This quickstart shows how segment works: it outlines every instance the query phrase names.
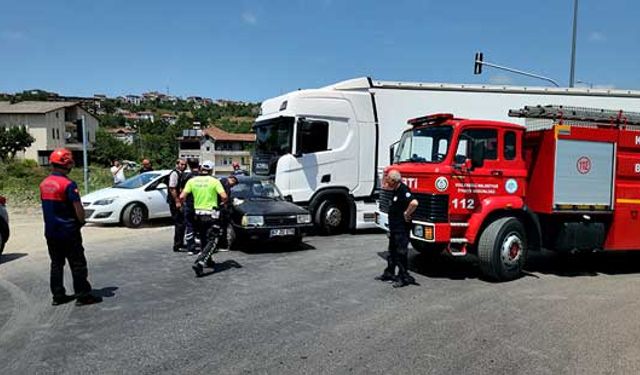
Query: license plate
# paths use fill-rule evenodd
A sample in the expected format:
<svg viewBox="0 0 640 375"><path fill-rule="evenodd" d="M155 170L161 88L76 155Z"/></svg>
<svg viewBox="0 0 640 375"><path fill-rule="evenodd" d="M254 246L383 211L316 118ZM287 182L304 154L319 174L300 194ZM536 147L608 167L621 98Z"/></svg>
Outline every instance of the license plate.
<svg viewBox="0 0 640 375"><path fill-rule="evenodd" d="M291 228L287 228L285 229L271 229L270 234L271 237L282 236L288 236L295 235L295 229Z"/></svg>

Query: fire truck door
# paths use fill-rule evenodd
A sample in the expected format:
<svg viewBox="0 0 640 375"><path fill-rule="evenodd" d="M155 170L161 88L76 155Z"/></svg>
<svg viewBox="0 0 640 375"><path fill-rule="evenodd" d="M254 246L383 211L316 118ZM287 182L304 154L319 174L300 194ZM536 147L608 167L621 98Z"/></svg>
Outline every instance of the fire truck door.
<svg viewBox="0 0 640 375"><path fill-rule="evenodd" d="M481 208L482 200L490 196L497 195L504 179L505 170L499 160L498 145L498 130L488 128L470 128L464 130L459 138L455 156L456 162L471 158L474 146L478 150L478 146L484 149L482 157L482 165L467 169L456 176L452 192L450 212L453 215L469 215Z"/></svg>

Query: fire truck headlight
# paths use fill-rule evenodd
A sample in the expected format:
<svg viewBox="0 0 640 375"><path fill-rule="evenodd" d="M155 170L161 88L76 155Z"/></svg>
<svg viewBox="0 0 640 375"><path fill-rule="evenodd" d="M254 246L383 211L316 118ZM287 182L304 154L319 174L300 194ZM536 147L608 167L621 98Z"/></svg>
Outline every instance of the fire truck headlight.
<svg viewBox="0 0 640 375"><path fill-rule="evenodd" d="M425 228L424 233L424 238L427 240L434 240L434 228L433 226L429 226Z"/></svg>
<svg viewBox="0 0 640 375"><path fill-rule="evenodd" d="M414 236L416 237L423 238L424 234L424 227L421 225L415 225L413 231Z"/></svg>

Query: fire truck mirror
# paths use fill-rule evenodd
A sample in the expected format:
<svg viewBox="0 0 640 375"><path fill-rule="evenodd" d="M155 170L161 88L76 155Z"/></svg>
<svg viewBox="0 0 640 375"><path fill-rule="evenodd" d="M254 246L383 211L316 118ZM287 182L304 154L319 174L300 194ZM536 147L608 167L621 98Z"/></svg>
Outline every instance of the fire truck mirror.
<svg viewBox="0 0 640 375"><path fill-rule="evenodd" d="M482 167L484 162L485 156L485 150L484 143L482 142L474 142L471 155L471 164L473 168L475 168Z"/></svg>

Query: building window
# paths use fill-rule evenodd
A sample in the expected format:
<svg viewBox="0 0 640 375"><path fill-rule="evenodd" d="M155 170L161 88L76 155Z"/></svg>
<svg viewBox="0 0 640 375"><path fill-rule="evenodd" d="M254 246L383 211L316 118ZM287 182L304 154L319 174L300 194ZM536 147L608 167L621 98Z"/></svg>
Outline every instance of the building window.
<svg viewBox="0 0 640 375"><path fill-rule="evenodd" d="M42 166L48 166L49 164L49 159L50 151L47 151L39 150L37 154L38 156L38 164Z"/></svg>
<svg viewBox="0 0 640 375"><path fill-rule="evenodd" d="M210 152L210 146L207 145L206 148L206 152Z"/></svg>

